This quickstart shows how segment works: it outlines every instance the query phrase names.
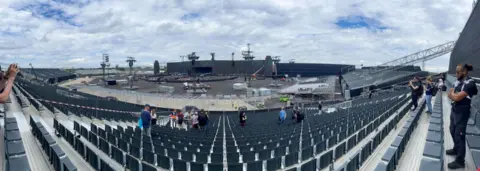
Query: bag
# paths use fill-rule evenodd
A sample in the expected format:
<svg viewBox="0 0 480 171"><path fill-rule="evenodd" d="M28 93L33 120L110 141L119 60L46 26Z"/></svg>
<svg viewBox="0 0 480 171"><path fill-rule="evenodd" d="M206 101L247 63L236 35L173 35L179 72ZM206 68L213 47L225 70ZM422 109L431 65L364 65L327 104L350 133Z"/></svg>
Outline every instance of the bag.
<svg viewBox="0 0 480 171"><path fill-rule="evenodd" d="M435 96L437 94L438 90L438 86L432 85L431 84L432 89L431 87L432 95L433 96Z"/></svg>
<svg viewBox="0 0 480 171"><path fill-rule="evenodd" d="M138 122L138 126L141 130L143 127L143 123L141 118L139 118Z"/></svg>

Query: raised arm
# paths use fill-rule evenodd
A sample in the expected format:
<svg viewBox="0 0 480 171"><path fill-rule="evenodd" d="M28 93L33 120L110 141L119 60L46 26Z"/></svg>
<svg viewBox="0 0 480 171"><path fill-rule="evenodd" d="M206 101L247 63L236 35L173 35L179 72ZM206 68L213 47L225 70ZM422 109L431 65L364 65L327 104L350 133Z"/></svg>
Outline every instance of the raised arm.
<svg viewBox="0 0 480 171"><path fill-rule="evenodd" d="M6 84L8 80L8 78L5 78L5 74L4 73L0 73L0 80L1 78L0 83L0 90L3 90L6 86Z"/></svg>
<svg viewBox="0 0 480 171"><path fill-rule="evenodd" d="M3 88L3 92L0 93L0 103L5 103L8 99L13 86L13 83L19 70L16 64L11 64L8 69L7 72L7 79L4 79L0 82L1 85L2 83ZM6 83L3 83L3 81L4 80L5 80Z"/></svg>

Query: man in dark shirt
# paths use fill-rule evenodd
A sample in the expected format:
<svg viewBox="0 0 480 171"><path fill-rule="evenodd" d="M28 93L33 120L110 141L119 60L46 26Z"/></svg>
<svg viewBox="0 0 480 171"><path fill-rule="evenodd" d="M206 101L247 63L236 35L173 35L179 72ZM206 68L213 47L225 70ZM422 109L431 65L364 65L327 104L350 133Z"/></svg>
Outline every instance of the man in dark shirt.
<svg viewBox="0 0 480 171"><path fill-rule="evenodd" d="M141 115L143 130L143 134L147 136L151 136L151 127L150 129L151 122L152 116L151 118L150 109L150 105L148 104L146 104L143 111L142 110Z"/></svg>
<svg viewBox="0 0 480 171"><path fill-rule="evenodd" d="M468 72L473 70L473 66L466 64L464 65L458 65L456 71L457 80L455 83L454 88L451 88L447 96L451 99L452 107L450 119L450 132L454 142L454 148L446 151L446 155L456 155L456 160L448 164L448 169L456 169L465 167L465 157L466 147L465 136L468 120L470 116L471 101L472 97L478 93L478 91L474 80L468 76Z"/></svg>
<svg viewBox="0 0 480 171"><path fill-rule="evenodd" d="M417 81L416 79L409 81L409 86L411 89L412 90L411 95L411 100L412 100L411 102L413 107L412 111L413 111L417 108L418 104L418 100L419 96L418 92L419 86L417 85Z"/></svg>

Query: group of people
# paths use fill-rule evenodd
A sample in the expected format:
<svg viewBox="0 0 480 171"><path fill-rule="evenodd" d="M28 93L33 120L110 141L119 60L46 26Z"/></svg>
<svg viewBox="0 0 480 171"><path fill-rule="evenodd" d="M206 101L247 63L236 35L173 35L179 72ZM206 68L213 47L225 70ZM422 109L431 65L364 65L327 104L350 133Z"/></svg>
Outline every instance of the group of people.
<svg viewBox="0 0 480 171"><path fill-rule="evenodd" d="M203 109L199 110L201 111L193 111L192 114L191 120L192 124L192 128L197 129L207 128L205 127L208 125L209 117L207 112Z"/></svg>
<svg viewBox="0 0 480 171"><path fill-rule="evenodd" d="M297 123L299 123L303 121L305 117L305 116L302 112L300 108L300 107L297 106L293 108L292 115L292 120ZM287 112L285 111L284 107L282 107L279 113L279 124L280 124L284 123L287 116Z"/></svg>
<svg viewBox="0 0 480 171"><path fill-rule="evenodd" d="M171 122L171 126L173 127L177 127L177 122L179 126L182 126L183 124L185 115L184 115L182 111L177 111L175 108L171 113L169 117L170 117Z"/></svg>
<svg viewBox="0 0 480 171"><path fill-rule="evenodd" d="M466 129L470 115L471 105L471 100L478 92L476 84L472 78L468 76L468 73L473 70L473 66L469 64L464 64L462 65L457 65L456 72L456 81L452 87L448 92L448 97L451 101L452 109L451 107L450 123L449 130L454 142L454 147L446 151L447 156L448 155L456 156L455 160L447 165L449 169L455 169L464 168L465 166L466 141L465 139ZM412 91L411 97L412 99L413 111L418 107L418 100L425 92L425 100L427 107L427 113L432 113L432 96L435 96L437 90L446 90L442 79L435 85L430 76L426 80L426 85L422 84L421 79L417 77L408 83Z"/></svg>

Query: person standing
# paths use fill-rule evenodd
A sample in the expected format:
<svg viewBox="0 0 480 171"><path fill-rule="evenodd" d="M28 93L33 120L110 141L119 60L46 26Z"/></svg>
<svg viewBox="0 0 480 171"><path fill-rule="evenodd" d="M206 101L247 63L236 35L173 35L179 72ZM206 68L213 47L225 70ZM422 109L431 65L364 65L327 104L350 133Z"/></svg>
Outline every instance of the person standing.
<svg viewBox="0 0 480 171"><path fill-rule="evenodd" d="M177 117L177 113L176 109L173 109L172 113L170 114L171 124L172 128L175 128L176 127Z"/></svg>
<svg viewBox="0 0 480 171"><path fill-rule="evenodd" d="M198 114L195 110L195 112L192 117L192 127L196 129L198 129Z"/></svg>
<svg viewBox="0 0 480 171"><path fill-rule="evenodd" d="M243 110L240 114L239 118L241 127L243 128L245 125L247 117L246 118L246 114Z"/></svg>
<svg viewBox="0 0 480 171"><path fill-rule="evenodd" d="M419 88L420 87L416 85L416 79L409 81L409 86L411 89L411 101L412 99L411 103L413 106L412 112L413 111L418 107L418 101L419 95L417 93Z"/></svg>
<svg viewBox="0 0 480 171"><path fill-rule="evenodd" d="M298 111L296 115L297 115L296 118L297 123L301 123L303 120L305 116L304 115L301 111Z"/></svg>
<svg viewBox="0 0 480 171"><path fill-rule="evenodd" d="M151 111L152 121L152 125L156 125L157 120L156 109L152 109Z"/></svg>
<svg viewBox="0 0 480 171"><path fill-rule="evenodd" d="M471 102L472 97L478 93L477 87L475 82L472 78L468 76L468 72L473 70L472 65L466 64L464 65L458 65L456 69L456 74L457 80L454 85L454 87L449 90L448 96L452 101L452 109L450 119L450 132L454 142L454 148L446 151L446 155L456 155L456 160L448 164L448 169L453 169L464 168L465 166L466 141L465 140L466 127L470 116Z"/></svg>
<svg viewBox="0 0 480 171"><path fill-rule="evenodd" d="M178 121L178 123L180 127L183 126L184 117L184 113L183 115L182 111L179 111L177 115Z"/></svg>
<svg viewBox="0 0 480 171"><path fill-rule="evenodd" d="M319 114L323 113L321 112L322 110L322 103L320 100L318 106Z"/></svg>
<svg viewBox="0 0 480 171"><path fill-rule="evenodd" d="M428 77L426 82L427 82L425 90L426 90L425 93L425 97L427 108L427 113L430 114L432 113L432 101L431 103L433 92L433 86L432 79L430 76Z"/></svg>
<svg viewBox="0 0 480 171"><path fill-rule="evenodd" d="M201 109L198 115L198 124L199 128L204 129L205 129L206 132L206 128L208 123L208 117L206 113L203 109Z"/></svg>
<svg viewBox="0 0 480 171"><path fill-rule="evenodd" d="M282 107L279 113L279 122L280 124L284 122L286 117L286 113L284 109L284 107Z"/></svg>
<svg viewBox="0 0 480 171"><path fill-rule="evenodd" d="M143 111L141 113L141 117L143 130L143 135L146 136L151 136L151 129L150 127L151 123L151 119L152 119L151 115L149 111L150 111L150 105L148 104L146 104Z"/></svg>

